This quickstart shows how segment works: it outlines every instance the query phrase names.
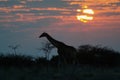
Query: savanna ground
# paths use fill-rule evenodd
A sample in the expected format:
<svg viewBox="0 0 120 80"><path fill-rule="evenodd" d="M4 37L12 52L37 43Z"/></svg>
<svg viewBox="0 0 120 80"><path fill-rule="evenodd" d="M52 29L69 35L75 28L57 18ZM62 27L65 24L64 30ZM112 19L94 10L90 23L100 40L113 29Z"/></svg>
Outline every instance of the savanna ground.
<svg viewBox="0 0 120 80"><path fill-rule="evenodd" d="M87 66L82 66L78 67L71 67L61 68L59 71L55 68L50 67L47 71L46 68L32 67L28 67L30 68L26 67L19 68L13 67L1 67L0 70L0 80L120 80L120 69L119 67L109 68L99 68Z"/></svg>
<svg viewBox="0 0 120 80"><path fill-rule="evenodd" d="M105 47L92 46L88 45L83 45L85 46L80 46L78 50L77 61L78 59L78 64L74 65L71 64L67 65L61 65L61 67L57 65L58 57L60 56L53 56L51 60L47 60L47 55L46 58L41 57L34 59L32 57L21 55L0 55L0 80L120 80L120 53L113 50L109 49Z"/></svg>

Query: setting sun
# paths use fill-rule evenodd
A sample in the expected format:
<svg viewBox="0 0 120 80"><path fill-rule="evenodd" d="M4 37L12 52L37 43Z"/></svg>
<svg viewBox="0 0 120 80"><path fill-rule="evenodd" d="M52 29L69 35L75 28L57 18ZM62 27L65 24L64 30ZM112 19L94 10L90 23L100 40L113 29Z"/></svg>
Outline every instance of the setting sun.
<svg viewBox="0 0 120 80"><path fill-rule="evenodd" d="M92 16L82 15L78 15L77 18L79 20L82 22L86 23L87 22L90 20L93 20L93 17Z"/></svg>
<svg viewBox="0 0 120 80"><path fill-rule="evenodd" d="M78 20L85 23L94 19L93 18L94 13L93 9L86 9L89 7L85 7L87 8L79 9L76 10L78 14L77 14L76 18L77 16L77 20Z"/></svg>
<svg viewBox="0 0 120 80"><path fill-rule="evenodd" d="M77 9L77 12L81 12L82 10L81 9Z"/></svg>
<svg viewBox="0 0 120 80"><path fill-rule="evenodd" d="M83 13L90 14L94 14L94 11L91 9L85 9L84 8Z"/></svg>

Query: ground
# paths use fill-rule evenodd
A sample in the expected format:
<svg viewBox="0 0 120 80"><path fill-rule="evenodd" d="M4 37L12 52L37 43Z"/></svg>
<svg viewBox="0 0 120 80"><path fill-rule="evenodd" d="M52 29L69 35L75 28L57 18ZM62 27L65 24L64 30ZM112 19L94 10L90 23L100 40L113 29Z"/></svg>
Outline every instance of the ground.
<svg viewBox="0 0 120 80"><path fill-rule="evenodd" d="M105 68L95 67L85 66L81 66L77 67L75 66L73 67L68 67L60 68L59 70L56 68L50 67L47 69L46 67L42 68L38 67L18 67L20 68L12 67L0 67L0 80L120 80L120 69L119 67Z"/></svg>

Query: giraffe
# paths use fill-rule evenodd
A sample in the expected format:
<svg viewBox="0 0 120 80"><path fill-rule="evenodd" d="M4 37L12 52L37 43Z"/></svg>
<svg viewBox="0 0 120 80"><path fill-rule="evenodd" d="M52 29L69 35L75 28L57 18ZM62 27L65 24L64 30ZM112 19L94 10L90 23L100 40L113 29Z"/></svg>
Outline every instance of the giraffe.
<svg viewBox="0 0 120 80"><path fill-rule="evenodd" d="M57 49L58 54L60 57L60 59L63 59L64 63L69 64L70 63L75 64L76 60L75 62L76 56L76 54L77 52L75 48L71 46L69 46L64 43L57 40L56 40L49 35L49 34L45 32L43 33L39 36L39 38L44 37L46 37L52 45L56 47Z"/></svg>

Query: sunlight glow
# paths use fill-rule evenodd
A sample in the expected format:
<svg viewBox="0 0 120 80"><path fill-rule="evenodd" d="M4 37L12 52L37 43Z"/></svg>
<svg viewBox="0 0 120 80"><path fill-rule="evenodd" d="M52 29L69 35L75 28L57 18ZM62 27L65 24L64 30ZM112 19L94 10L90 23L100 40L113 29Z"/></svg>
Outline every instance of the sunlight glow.
<svg viewBox="0 0 120 80"><path fill-rule="evenodd" d="M94 14L94 11L91 9L85 9L84 8L83 13L91 14Z"/></svg>
<svg viewBox="0 0 120 80"><path fill-rule="evenodd" d="M81 9L77 9L77 12L81 12L82 10Z"/></svg>
<svg viewBox="0 0 120 80"><path fill-rule="evenodd" d="M84 8L84 9L89 7L86 5L85 5L81 7Z"/></svg>
<svg viewBox="0 0 120 80"><path fill-rule="evenodd" d="M85 23L89 21L89 20L93 20L93 17L91 16L83 15L80 15L76 16L79 21L80 19L80 21Z"/></svg>
<svg viewBox="0 0 120 80"><path fill-rule="evenodd" d="M88 8L88 6L86 5L81 7L83 8L82 9L78 9L76 10L77 14L76 16L77 20L78 20L85 23L94 19L93 18L94 13L93 9Z"/></svg>

